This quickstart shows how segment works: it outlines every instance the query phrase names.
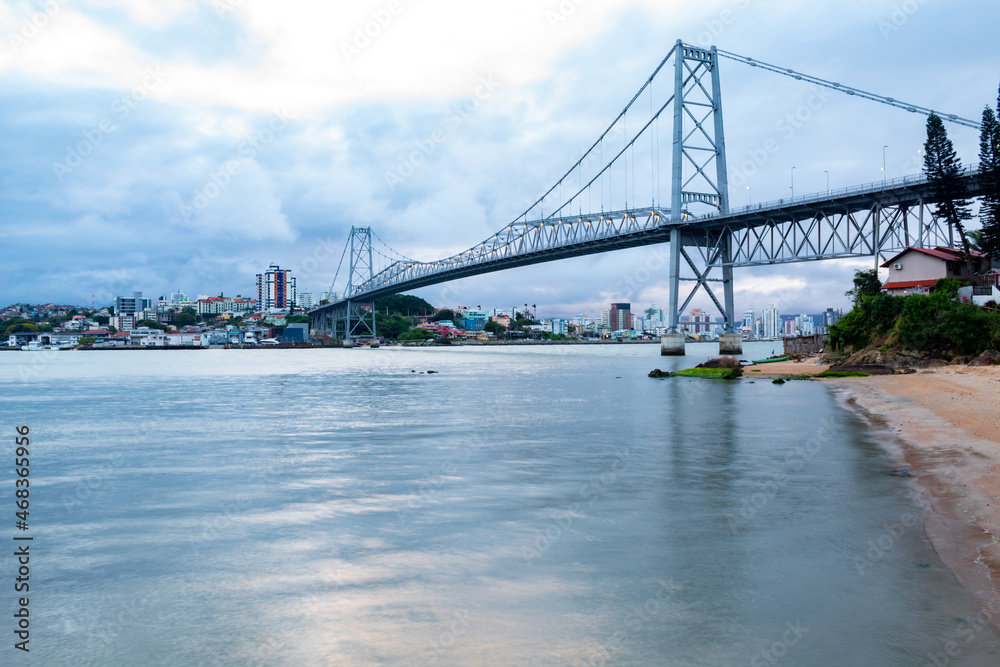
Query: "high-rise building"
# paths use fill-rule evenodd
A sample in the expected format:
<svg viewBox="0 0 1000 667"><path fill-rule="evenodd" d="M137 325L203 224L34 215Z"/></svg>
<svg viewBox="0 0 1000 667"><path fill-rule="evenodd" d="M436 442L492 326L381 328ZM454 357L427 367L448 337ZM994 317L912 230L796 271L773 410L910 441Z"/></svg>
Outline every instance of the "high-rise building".
<svg viewBox="0 0 1000 667"><path fill-rule="evenodd" d="M692 334L706 334L710 332L711 328L711 316L701 308L696 308L691 310L690 321L692 324L689 330Z"/></svg>
<svg viewBox="0 0 1000 667"><path fill-rule="evenodd" d="M841 314L832 308L827 308L823 315L823 321L822 325L823 333L829 332L829 327L838 322L841 318Z"/></svg>
<svg viewBox="0 0 1000 667"><path fill-rule="evenodd" d="M745 311L743 321L743 325L742 325L744 329L752 332L754 330L755 318L755 310L751 308L746 310Z"/></svg>
<svg viewBox="0 0 1000 667"><path fill-rule="evenodd" d="M296 305L301 308L307 309L312 308L316 305L315 296L306 287L303 292L298 292L297 296Z"/></svg>
<svg viewBox="0 0 1000 667"><path fill-rule="evenodd" d="M773 304L764 308L762 317L763 321L763 338L768 339L773 339L780 338L782 334L782 322L780 314L777 307Z"/></svg>
<svg viewBox="0 0 1000 667"><path fill-rule="evenodd" d="M795 318L797 331L799 335L806 336L812 336L815 332L815 323L812 316L806 314L802 314Z"/></svg>
<svg viewBox="0 0 1000 667"><path fill-rule="evenodd" d="M786 337L794 337L796 333L796 318L790 317L783 321L783 335Z"/></svg>
<svg viewBox="0 0 1000 667"><path fill-rule="evenodd" d="M644 310L644 319L646 327L661 327L664 323L664 310L657 308L655 304Z"/></svg>
<svg viewBox="0 0 1000 667"><path fill-rule="evenodd" d="M611 331L618 331L629 330L632 328L631 303L612 303L609 314Z"/></svg>
<svg viewBox="0 0 1000 667"><path fill-rule="evenodd" d="M272 264L264 274L257 274L257 297L258 309L265 312L273 309L278 310L289 310L296 301L296 280L291 274L291 270L283 270L277 264Z"/></svg>
<svg viewBox="0 0 1000 667"><path fill-rule="evenodd" d="M606 308L602 309L601 320L601 326L604 328L611 329L611 312L610 308Z"/></svg>
<svg viewBox="0 0 1000 667"><path fill-rule="evenodd" d="M133 292L131 297L117 297L115 301L115 315L126 315L141 314L147 309L152 308L152 303L150 299L144 299L141 292Z"/></svg>
<svg viewBox="0 0 1000 667"><path fill-rule="evenodd" d="M182 292L179 288L176 292L170 295L170 301L174 304L180 304L189 301L188 296Z"/></svg>

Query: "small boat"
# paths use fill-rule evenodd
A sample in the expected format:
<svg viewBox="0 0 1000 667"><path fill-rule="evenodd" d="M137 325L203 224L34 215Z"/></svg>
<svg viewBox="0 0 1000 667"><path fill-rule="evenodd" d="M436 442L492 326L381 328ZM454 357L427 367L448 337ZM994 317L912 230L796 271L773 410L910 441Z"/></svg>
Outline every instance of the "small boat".
<svg viewBox="0 0 1000 667"><path fill-rule="evenodd" d="M783 356L779 357L773 357L763 360L756 360L752 361L752 364L759 364L789 361L790 357L788 356Z"/></svg>

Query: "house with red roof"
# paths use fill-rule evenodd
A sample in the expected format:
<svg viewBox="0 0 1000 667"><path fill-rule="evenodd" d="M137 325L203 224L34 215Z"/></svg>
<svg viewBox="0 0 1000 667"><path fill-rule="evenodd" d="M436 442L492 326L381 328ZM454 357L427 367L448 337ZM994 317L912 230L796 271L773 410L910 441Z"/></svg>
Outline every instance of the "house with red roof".
<svg viewBox="0 0 1000 667"><path fill-rule="evenodd" d="M890 295L901 296L912 294L928 293L940 278L951 278L970 282L974 276L970 274L964 256L964 250L940 246L932 249L912 247L907 248L881 265L890 271L888 279L882 286L882 290ZM974 274L987 273L990 269L990 261L984 253L972 251L972 265Z"/></svg>

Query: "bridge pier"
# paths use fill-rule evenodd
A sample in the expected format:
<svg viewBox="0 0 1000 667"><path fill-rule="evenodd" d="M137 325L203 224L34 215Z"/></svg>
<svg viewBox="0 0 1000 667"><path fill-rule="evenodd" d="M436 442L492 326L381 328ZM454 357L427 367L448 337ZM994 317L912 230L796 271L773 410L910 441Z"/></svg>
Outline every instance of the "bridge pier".
<svg viewBox="0 0 1000 667"><path fill-rule="evenodd" d="M719 336L720 355L742 354L742 334L738 333L724 333Z"/></svg>
<svg viewBox="0 0 1000 667"><path fill-rule="evenodd" d="M674 333L669 333L661 336L661 348L660 352L661 356L685 356L685 344L686 338L684 334Z"/></svg>

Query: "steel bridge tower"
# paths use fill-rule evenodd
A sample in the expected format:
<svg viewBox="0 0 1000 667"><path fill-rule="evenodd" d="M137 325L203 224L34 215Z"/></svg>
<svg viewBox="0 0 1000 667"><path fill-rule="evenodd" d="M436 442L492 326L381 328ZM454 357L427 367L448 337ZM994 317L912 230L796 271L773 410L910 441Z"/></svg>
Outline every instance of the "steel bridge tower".
<svg viewBox="0 0 1000 667"><path fill-rule="evenodd" d="M732 332L735 321L733 288L732 239L730 234L710 252L705 245L688 236L680 225L691 214L690 205L708 205L722 215L729 213L728 181L718 54L716 47L705 49L685 44L678 39L674 51L675 60L673 137L671 183L671 217L669 271L669 305L668 328L673 333L678 333L681 314L700 288L704 288L726 320L726 332ZM721 266L724 304L720 302L708 283L721 281L709 277L713 267ZM680 285L681 281L693 281L695 285L684 301L680 301ZM681 277L682 257L695 274L693 278ZM687 248L694 248L694 258Z"/></svg>
<svg viewBox="0 0 1000 667"><path fill-rule="evenodd" d="M375 339L376 333L374 297L352 298L356 290L360 285L372 280L375 274L371 227L352 227L348 243L349 259L347 286L345 293L345 300L325 312L312 326L349 346L352 339L363 338Z"/></svg>

